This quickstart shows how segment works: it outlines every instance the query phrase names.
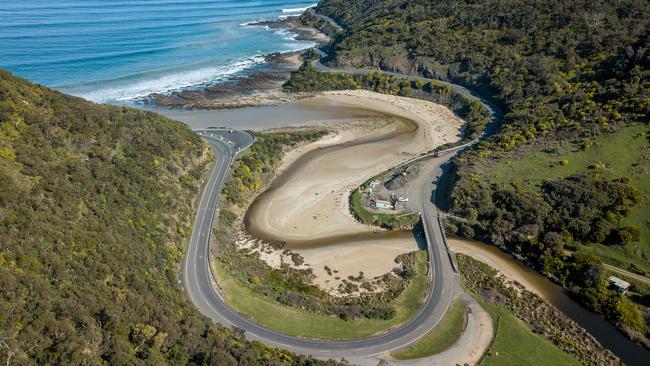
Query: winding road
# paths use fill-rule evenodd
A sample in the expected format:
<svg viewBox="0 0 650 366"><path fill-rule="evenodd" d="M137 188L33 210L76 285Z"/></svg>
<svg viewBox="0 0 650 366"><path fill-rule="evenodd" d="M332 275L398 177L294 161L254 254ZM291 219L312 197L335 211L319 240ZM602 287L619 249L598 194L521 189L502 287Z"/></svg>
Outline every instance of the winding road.
<svg viewBox="0 0 650 366"><path fill-rule="evenodd" d="M195 131L205 138L216 153L216 163L201 198L182 275L182 282L191 300L203 314L220 324L244 329L248 338L273 346L321 358L367 358L402 348L418 340L435 327L445 314L455 296L462 293L447 253L441 228L437 219L438 214L433 200L436 180L442 175L442 166L459 151L477 142L478 138L470 143L447 150L448 154L436 159L436 168L428 172L427 183L422 185L419 193L421 205L420 209L425 232L430 262L431 287L424 304L415 317L400 327L387 333L357 340L324 340L295 337L276 332L260 325L235 312L225 304L215 283L210 266L209 253L213 222L218 211L218 199L230 166L237 153L250 145L254 138L246 132L227 130L210 129ZM493 119L487 132L491 131L501 121L499 110L461 86L450 84L455 91L480 100L493 112ZM330 69L318 62L318 69L327 72L340 71L366 73L373 70L361 69ZM405 75L399 77L417 78ZM426 81L431 79L419 78Z"/></svg>
<svg viewBox="0 0 650 366"><path fill-rule="evenodd" d="M225 304L210 266L210 246L212 227L218 212L218 198L231 164L237 153L254 143L254 137L244 132L220 129L198 130L216 153L216 163L202 195L187 254L183 267L181 281L190 299L201 312L215 322L228 327L245 329L247 338L259 341L274 347L284 348L298 353L312 355L319 358L346 359L362 365L376 365L378 360L376 356L411 344L426 334L441 320L454 296L460 297L475 314L482 309L460 288L447 255L443 234L437 222L438 213L434 201L436 184L443 171L442 167L461 150L476 143L481 139L495 132L501 124L502 114L498 107L464 87L446 82L438 81L443 85L448 85L457 93L479 101L492 112L492 120L483 133L472 141L445 151L447 153L427 161L427 169L412 192L420 198L422 218L427 238L427 247L430 260L431 287L423 307L412 320L391 332L363 339L348 341L333 341L301 338L278 333L264 327L235 312ZM479 326L471 313L466 331L454 348L432 357L404 362L408 366L427 366L440 363L459 364L452 353L465 359L468 349L457 346L474 342L471 329L473 321L475 330ZM616 349L633 364L635 360L642 359L647 351L637 352L626 345L628 341L619 335L622 341L610 340L607 332L616 331L608 324L604 327L590 326L590 320L583 318L581 324L595 334L601 334L599 340L609 348ZM322 72L345 72L361 74L367 74L377 69L333 68L324 65L318 60L313 63L314 68ZM387 75L428 82L432 79L384 71ZM574 318L582 313L571 312L570 307L561 309ZM324 20L331 22L340 29L336 22L323 16ZM426 157L421 155L410 162ZM318 49L322 57L327 55ZM597 315L587 313L591 318Z"/></svg>
<svg viewBox="0 0 650 366"><path fill-rule="evenodd" d="M333 26L337 31L342 31L343 29L344 28L331 18L318 13L314 12L312 8L308 8L305 13L308 13L313 16L317 17L327 22Z"/></svg>

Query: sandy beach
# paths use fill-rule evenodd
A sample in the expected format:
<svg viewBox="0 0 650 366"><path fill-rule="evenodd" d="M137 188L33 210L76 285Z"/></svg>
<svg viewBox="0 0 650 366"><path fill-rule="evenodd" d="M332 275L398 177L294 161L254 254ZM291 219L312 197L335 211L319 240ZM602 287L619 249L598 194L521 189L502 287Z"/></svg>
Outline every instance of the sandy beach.
<svg viewBox="0 0 650 366"><path fill-rule="evenodd" d="M288 154L281 165L281 173L266 192L262 193L251 205L246 216L247 229L255 238L284 241L287 248L301 255L317 276L316 283L329 291L337 286L339 281L325 274L324 266L339 271L337 277L343 278L363 272L366 278L372 278L391 271L395 266L394 257L418 249L414 238L375 234L380 229L360 224L350 215L348 205L349 193L368 178L401 162L444 143L457 140L462 122L444 107L430 102L363 91L324 92L300 103L320 105L326 104L336 108L358 108L375 112L378 116L349 121L351 128L344 128L338 133Z"/></svg>

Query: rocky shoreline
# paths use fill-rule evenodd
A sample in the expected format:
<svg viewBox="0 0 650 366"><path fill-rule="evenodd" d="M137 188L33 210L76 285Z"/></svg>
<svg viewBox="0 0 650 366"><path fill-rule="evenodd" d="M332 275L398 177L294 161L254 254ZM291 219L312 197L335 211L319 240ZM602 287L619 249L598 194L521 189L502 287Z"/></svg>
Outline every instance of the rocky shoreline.
<svg viewBox="0 0 650 366"><path fill-rule="evenodd" d="M289 78L292 72L296 71L302 63L300 56L301 50L287 53L274 53L264 56L264 63L254 68L252 72L246 75L232 77L222 82L210 84L197 88L188 89L167 93L160 93L152 94L142 99L143 104L153 105L164 108L179 109L223 109L238 108L250 106L277 104L291 102L306 96L298 94L287 94L282 91L282 86ZM293 33L296 40L311 41L321 45L330 41L329 37L314 28L302 25L298 17L289 17L281 20L250 23L246 26L253 26L266 27L270 29L284 29Z"/></svg>
<svg viewBox="0 0 650 366"><path fill-rule="evenodd" d="M270 29L285 29L290 31L296 35L294 39L304 41L312 41L318 43L320 46L330 42L332 38L313 27L305 25L301 22L299 16L292 16L279 20L254 22L247 25L252 26L258 26L267 27Z"/></svg>

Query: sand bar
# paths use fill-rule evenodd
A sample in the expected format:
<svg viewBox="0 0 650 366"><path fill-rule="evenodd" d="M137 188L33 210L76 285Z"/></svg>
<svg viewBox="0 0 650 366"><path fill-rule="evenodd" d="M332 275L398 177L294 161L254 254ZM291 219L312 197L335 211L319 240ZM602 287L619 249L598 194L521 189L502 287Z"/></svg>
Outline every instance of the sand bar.
<svg viewBox="0 0 650 366"><path fill-rule="evenodd" d="M247 230L256 238L284 241L288 248L302 255L318 277L316 282L323 287L332 288L336 282L322 275L324 266L339 270L341 279L362 272L369 278L391 271L395 266L394 258L398 255L418 249L413 237L391 237L377 232L377 228L364 225L356 221L349 213L348 201L349 193L368 178L397 164L441 144L457 140L463 122L445 107L430 102L363 91L347 91L325 93L299 103L306 105L329 106L333 108L366 110L365 116L355 122L366 123L371 119L375 127L371 129L355 127L305 147L298 153L289 154L281 166L282 172L274 181L269 189L258 197L249 208L246 217Z"/></svg>

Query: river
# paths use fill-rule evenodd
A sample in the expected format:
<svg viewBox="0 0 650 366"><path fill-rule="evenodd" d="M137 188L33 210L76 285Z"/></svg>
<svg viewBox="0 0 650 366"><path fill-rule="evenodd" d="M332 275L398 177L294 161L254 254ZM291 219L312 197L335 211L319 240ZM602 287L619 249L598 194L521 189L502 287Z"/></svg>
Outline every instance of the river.
<svg viewBox="0 0 650 366"><path fill-rule="evenodd" d="M563 288L555 284L537 272L527 267L520 262L498 248L481 242L452 238L450 242L451 249L468 254L497 268L512 273L514 277L521 278L521 282L531 291L536 293L584 328L591 334L605 347L609 349L621 359L626 365L639 365L650 359L650 351L625 337L621 332L602 317L586 309L569 297Z"/></svg>

